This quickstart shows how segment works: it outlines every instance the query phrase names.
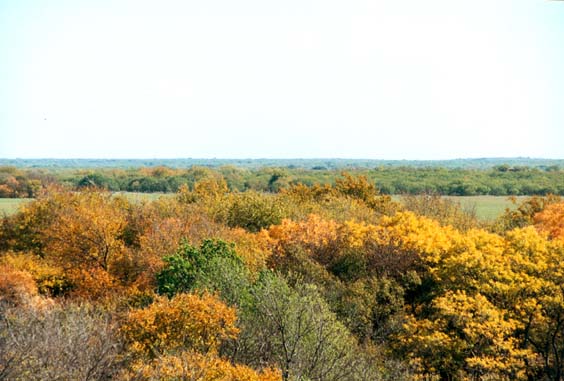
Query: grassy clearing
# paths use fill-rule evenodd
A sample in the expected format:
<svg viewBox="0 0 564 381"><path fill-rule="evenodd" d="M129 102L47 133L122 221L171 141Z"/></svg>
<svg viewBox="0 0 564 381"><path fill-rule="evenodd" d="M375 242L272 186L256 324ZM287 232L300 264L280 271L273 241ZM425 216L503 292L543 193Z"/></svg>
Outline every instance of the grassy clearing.
<svg viewBox="0 0 564 381"><path fill-rule="evenodd" d="M18 198L20 199L12 198L0 198L0 216L13 214L17 211L20 206L32 200L33 199L23 198Z"/></svg>
<svg viewBox="0 0 564 381"><path fill-rule="evenodd" d="M500 216L504 212L506 208L512 209L516 206L509 200L508 196L442 196L459 203L464 209L469 210L474 209L478 218L485 221L494 219ZM517 204L529 197L527 196L517 196ZM396 201L401 201L401 196L391 196Z"/></svg>
<svg viewBox="0 0 564 381"><path fill-rule="evenodd" d="M507 196L445 196L448 198L460 203L463 208L475 208L476 214L479 219L486 220L491 220L497 218L504 212L506 208L512 209L515 208L515 204L510 201ZM517 204L529 197L526 196L517 196Z"/></svg>

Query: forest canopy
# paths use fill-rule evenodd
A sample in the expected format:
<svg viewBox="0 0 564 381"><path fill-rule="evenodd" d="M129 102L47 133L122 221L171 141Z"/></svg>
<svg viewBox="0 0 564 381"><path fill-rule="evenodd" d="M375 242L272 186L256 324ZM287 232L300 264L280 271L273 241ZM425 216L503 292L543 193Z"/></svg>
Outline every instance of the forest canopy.
<svg viewBox="0 0 564 381"><path fill-rule="evenodd" d="M137 202L95 187L68 188L55 183L39 190L36 199L22 206L16 214L2 218L0 229L0 379L39 379L154 380L317 380L561 380L563 370L564 275L563 202L558 196L531 197L493 221L484 222L440 196L414 196L400 204L381 192L367 177L343 174L331 185L289 184L275 192L251 190L243 193L229 188L226 178L208 169L192 186L181 186L175 196Z"/></svg>

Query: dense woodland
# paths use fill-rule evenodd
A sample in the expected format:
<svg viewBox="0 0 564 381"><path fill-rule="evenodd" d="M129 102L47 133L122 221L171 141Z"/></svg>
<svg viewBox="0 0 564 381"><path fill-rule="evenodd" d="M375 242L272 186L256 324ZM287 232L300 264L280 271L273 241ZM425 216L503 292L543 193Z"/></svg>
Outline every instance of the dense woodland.
<svg viewBox="0 0 564 381"><path fill-rule="evenodd" d="M332 177L329 185L305 185L288 181L274 191L245 185L246 177L241 175L244 192L223 171L195 168L189 170L139 169L155 179L193 174L192 180L178 185L176 196L135 203L89 183L77 189L61 186L59 177L36 188L33 201L0 221L0 380L161 380L240 381L457 380L560 380L564 379L564 202L558 196L532 197L494 221L483 223L451 201L435 196L407 196L401 205L378 191L371 178L346 174ZM271 187L292 177L291 170L269 183L275 173L248 171L251 179L261 172ZM523 173L496 170L496 176Z"/></svg>
<svg viewBox="0 0 564 381"><path fill-rule="evenodd" d="M75 189L94 186L113 191L142 192L152 193L159 192L168 193L177 192L183 185L193 189L197 182L210 176L223 177L230 191L243 191L250 190L273 193L297 184L326 184L333 185L344 169L355 175L364 176L384 194L409 194L432 193L455 196L494 195L502 196L513 195L540 195L555 194L564 195L564 167L542 161L535 166L500 164L487 166L481 162L470 161L463 167L419 166L382 165L374 167L363 166L364 162L358 162L356 166L330 161L325 163L313 161L306 166L298 166L299 162L282 167L263 167L256 165L252 167L225 165L216 167L194 166L179 168L164 166L131 167L127 168L81 168L49 166L46 160L42 167L10 166L0 167L0 197L33 198L42 189L52 184L58 184ZM494 164L503 162L494 161L485 163ZM535 165L536 161L523 161ZM108 164L103 161L97 164Z"/></svg>

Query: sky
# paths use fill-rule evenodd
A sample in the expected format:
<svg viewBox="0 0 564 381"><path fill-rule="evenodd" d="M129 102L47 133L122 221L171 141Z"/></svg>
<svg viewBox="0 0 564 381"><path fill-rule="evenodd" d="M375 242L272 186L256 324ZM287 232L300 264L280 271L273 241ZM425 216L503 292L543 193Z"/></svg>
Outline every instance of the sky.
<svg viewBox="0 0 564 381"><path fill-rule="evenodd" d="M564 1L532 0L289 0L279 1L257 0L154 1L132 0L0 0L0 158L313 158L434 159L482 157L525 157L564 158Z"/></svg>

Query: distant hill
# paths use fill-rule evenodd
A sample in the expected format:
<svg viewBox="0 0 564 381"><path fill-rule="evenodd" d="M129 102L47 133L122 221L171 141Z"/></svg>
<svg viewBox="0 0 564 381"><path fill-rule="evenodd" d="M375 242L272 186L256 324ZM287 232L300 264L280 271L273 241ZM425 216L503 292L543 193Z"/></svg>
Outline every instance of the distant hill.
<svg viewBox="0 0 564 381"><path fill-rule="evenodd" d="M233 166L245 168L279 167L327 170L336 169L389 167L410 167L421 168L438 167L456 169L489 169L500 166L517 167L532 167L541 169L564 168L564 159L543 159L518 157L516 158L480 158L441 160L384 160L362 159L276 159L202 159L192 158L170 159L39 159L0 159L0 166L12 166L24 168L129 168L163 166L174 168L186 168L194 166L218 167L225 166Z"/></svg>

